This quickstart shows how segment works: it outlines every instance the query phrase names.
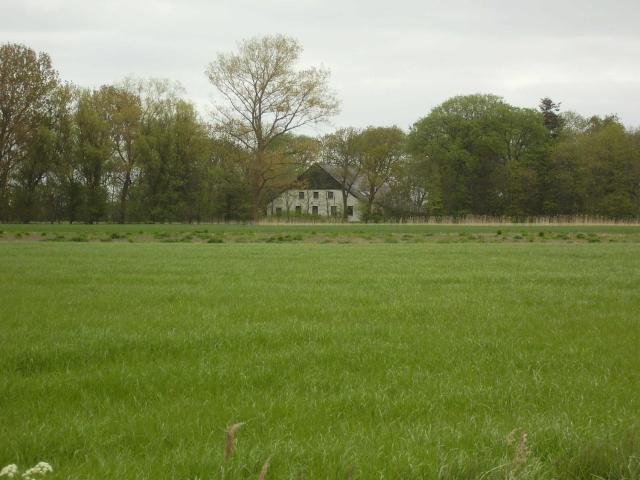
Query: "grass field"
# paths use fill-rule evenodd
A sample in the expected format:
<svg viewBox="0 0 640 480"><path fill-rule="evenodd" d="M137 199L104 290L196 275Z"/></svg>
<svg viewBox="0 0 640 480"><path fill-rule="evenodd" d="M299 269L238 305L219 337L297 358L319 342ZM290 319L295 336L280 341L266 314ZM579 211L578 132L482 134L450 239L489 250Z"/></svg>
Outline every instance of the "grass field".
<svg viewBox="0 0 640 480"><path fill-rule="evenodd" d="M192 225L176 224L120 225L108 224L87 225L79 224L26 224L22 225L0 225L0 241L42 241L107 242L222 243L455 243L470 242L493 243L516 242L573 242L582 243L617 242L640 243L640 226L614 225L531 225L513 224L493 225L365 224L277 224L255 225L213 224Z"/></svg>
<svg viewBox="0 0 640 480"><path fill-rule="evenodd" d="M266 479L527 478L640 479L640 246L637 227L302 226L298 227L0 225L0 466L14 462L25 468L43 459L53 465L52 479L257 479L264 462L271 459ZM225 427L245 421L237 432L232 457L224 459ZM172 239L192 238L184 243L163 243L162 231ZM288 236L293 240L269 242L265 238ZM59 241L36 241L42 233ZM225 242L207 243L213 235ZM125 236L105 241L114 232Z"/></svg>

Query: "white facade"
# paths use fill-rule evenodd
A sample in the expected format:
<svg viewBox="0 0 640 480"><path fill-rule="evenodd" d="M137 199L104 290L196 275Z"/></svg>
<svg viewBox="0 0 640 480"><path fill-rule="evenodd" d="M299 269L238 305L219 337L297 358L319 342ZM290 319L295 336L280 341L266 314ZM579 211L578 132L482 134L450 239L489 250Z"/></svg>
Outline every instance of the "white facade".
<svg viewBox="0 0 640 480"><path fill-rule="evenodd" d="M331 216L341 218L343 207L342 190L313 189L309 190L299 189L292 189L282 193L267 205L267 216L291 216L304 214L307 215ZM359 221L361 217L360 207L358 199L349 192L347 195L347 209L349 221Z"/></svg>

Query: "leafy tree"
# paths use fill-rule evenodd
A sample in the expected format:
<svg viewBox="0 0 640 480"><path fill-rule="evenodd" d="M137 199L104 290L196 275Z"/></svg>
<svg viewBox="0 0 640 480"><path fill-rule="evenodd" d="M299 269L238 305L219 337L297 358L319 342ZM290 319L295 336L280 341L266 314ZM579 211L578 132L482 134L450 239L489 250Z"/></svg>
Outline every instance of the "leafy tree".
<svg viewBox="0 0 640 480"><path fill-rule="evenodd" d="M265 191L272 183L280 181L282 173L289 170L282 165L290 160L272 147L278 138L298 128L323 122L338 111L338 102L328 86L329 72L318 68L295 69L303 48L293 38L278 35L246 40L241 43L237 51L229 54L220 54L208 67L207 76L227 103L217 106L218 120L217 131L222 137L234 142L247 151L245 170L246 178L251 194L251 210L254 221L258 218L263 204Z"/></svg>
<svg viewBox="0 0 640 480"><path fill-rule="evenodd" d="M27 223L37 216L39 208L43 203L39 197L39 187L52 165L55 152L55 135L51 130L43 126L34 133L28 145L27 151L18 166L15 178L14 198L16 214L21 221Z"/></svg>
<svg viewBox="0 0 640 480"><path fill-rule="evenodd" d="M78 94L77 89L71 85L67 84L57 88L52 102L53 108L51 119L50 128L55 137L55 153L45 180L45 203L44 216L51 221L58 221L65 219L73 223L79 218L82 201L82 187L78 172L75 153L76 127L74 118Z"/></svg>
<svg viewBox="0 0 640 480"><path fill-rule="evenodd" d="M110 132L110 127L103 109L105 103L101 97L104 91L81 91L75 116L76 130L76 143L75 152L79 178L82 183L83 200L82 204L83 216L86 222L94 223L104 218L106 214L107 199L106 178L108 162L111 156L113 149Z"/></svg>
<svg viewBox="0 0 640 480"><path fill-rule="evenodd" d="M417 216L419 217L426 216L434 212L437 206L433 205L438 199L428 197L429 187L429 182L432 178L431 175L426 175L422 164L414 159L410 158L396 168L393 176L389 183L389 190L385 196L384 203L385 213L390 214L395 217L400 218L409 216L413 217Z"/></svg>
<svg viewBox="0 0 640 480"><path fill-rule="evenodd" d="M637 200L640 194L640 154L634 141L634 137L625 130L624 126L613 117L600 118L595 117L590 120L592 125L587 134L579 137L576 146L576 153L582 165L581 176L587 180L585 202L585 209L594 214L610 217L629 217L640 216L640 208Z"/></svg>
<svg viewBox="0 0 640 480"><path fill-rule="evenodd" d="M389 181L400 164L405 150L405 135L399 127L368 127L358 135L358 151L361 158L362 171L367 198L366 203L365 218L371 217L373 210L373 206L381 190Z"/></svg>
<svg viewBox="0 0 640 480"><path fill-rule="evenodd" d="M52 65L50 57L45 53L37 53L24 45L8 43L0 45L0 219L8 216L9 190L13 175L19 167L25 174L28 168L20 165L30 150L30 143L43 140L40 129L50 96L58 82L58 76Z"/></svg>
<svg viewBox="0 0 640 480"><path fill-rule="evenodd" d="M251 216L251 196L245 179L246 177L242 167L245 163L246 152L235 143L215 138L211 142L211 152L207 171L209 180L206 191L206 196L211 207L211 216L219 220L249 220Z"/></svg>
<svg viewBox="0 0 640 480"><path fill-rule="evenodd" d="M135 193L138 217L155 221L199 221L207 212L208 207L205 196L210 143L205 127L199 120L193 105L182 100L164 102L155 109L156 114L145 119L145 136L140 152L140 178Z"/></svg>
<svg viewBox="0 0 640 480"><path fill-rule="evenodd" d="M101 110L109 127L112 146L112 166L111 171L118 190L119 205L117 216L118 222L125 223L127 219L127 205L131 187L135 177L138 158L138 145L141 140L142 130L142 110L140 96L122 87L110 86L102 86L98 97L101 103Z"/></svg>
<svg viewBox="0 0 640 480"><path fill-rule="evenodd" d="M558 214L580 214L601 215L611 217L636 217L640 215L640 152L637 147L637 133L627 131L615 116L582 118L572 113L569 128L564 129L552 151L553 173L553 192Z"/></svg>
<svg viewBox="0 0 640 480"><path fill-rule="evenodd" d="M542 123L541 114L533 110L514 107L507 104L499 97L492 95L472 95L452 98L432 110L428 116L415 123L409 135L408 148L412 156L424 164L425 171L432 172L441 184L429 186L431 191L441 204L443 213L451 215L463 215L469 213L488 215L520 215L533 213L538 202L537 193L537 179L534 165L548 143L549 136Z"/></svg>
<svg viewBox="0 0 640 480"><path fill-rule="evenodd" d="M548 97L541 99L538 107L543 117L543 121L544 125L548 130L552 138L556 138L560 135L563 124L563 118L560 114L560 103L556 103Z"/></svg>

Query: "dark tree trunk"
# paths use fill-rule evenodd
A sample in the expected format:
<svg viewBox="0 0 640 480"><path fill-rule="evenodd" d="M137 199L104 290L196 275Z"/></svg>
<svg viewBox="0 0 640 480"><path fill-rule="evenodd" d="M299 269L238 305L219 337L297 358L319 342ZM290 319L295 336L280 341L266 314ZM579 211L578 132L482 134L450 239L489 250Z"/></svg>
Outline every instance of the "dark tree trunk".
<svg viewBox="0 0 640 480"><path fill-rule="evenodd" d="M131 181L131 177L130 172L127 172L125 178L121 192L120 199L119 223L124 224L126 221L127 208L128 192L130 187Z"/></svg>

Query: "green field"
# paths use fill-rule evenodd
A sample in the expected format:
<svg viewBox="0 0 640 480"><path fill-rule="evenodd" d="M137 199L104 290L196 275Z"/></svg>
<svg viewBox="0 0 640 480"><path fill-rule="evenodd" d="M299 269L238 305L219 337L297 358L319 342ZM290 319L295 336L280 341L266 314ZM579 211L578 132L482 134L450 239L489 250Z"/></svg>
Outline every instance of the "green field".
<svg viewBox="0 0 640 480"><path fill-rule="evenodd" d="M432 243L451 243L474 242L488 243L521 242L570 242L584 243L617 242L640 243L640 225L539 225L507 224L502 225L366 224L271 224L261 225L207 224L198 225L172 224L119 225L109 224L87 225L86 224L44 224L0 225L0 241L146 242L185 243Z"/></svg>
<svg viewBox="0 0 640 480"><path fill-rule="evenodd" d="M281 226L0 225L0 466L13 462L25 468L43 459L53 465L53 479L257 479L264 462L271 459L267 479L541 478L640 479L640 231L639 227ZM232 457L224 460L225 428L236 422L246 422L237 432ZM517 446L526 431L526 448Z"/></svg>

